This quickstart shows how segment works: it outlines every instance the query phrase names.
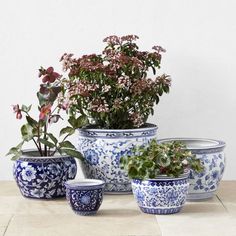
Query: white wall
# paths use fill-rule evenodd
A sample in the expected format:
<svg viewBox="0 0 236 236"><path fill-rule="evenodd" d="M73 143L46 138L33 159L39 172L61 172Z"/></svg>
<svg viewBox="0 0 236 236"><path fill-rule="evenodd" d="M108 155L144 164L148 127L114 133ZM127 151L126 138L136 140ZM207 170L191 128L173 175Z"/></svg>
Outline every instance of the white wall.
<svg viewBox="0 0 236 236"><path fill-rule="evenodd" d="M73 52L79 55L86 53L99 52L103 46L102 39L106 36L113 34L123 35L130 34L136 34L140 36L140 46L145 50L150 49L152 45L159 44L168 50L162 61L162 70L172 76L173 84L170 95L163 96L154 116L149 120L159 125L159 137L207 137L225 140L227 144L227 167L224 177L226 179L236 179L236 146L234 142L236 127L236 82L235 78L236 60L236 1L232 0L171 0L151 0L147 1L139 0L47 0L34 1L28 0L0 0L0 66L1 70L0 113L0 179L12 179L11 167L12 162L4 156L8 149L18 143L20 139L19 127L22 125L21 121L16 121L9 105L19 103L30 104L36 102L35 92L37 91L40 81L37 77L37 69L41 66L52 65L56 68L60 68L59 58L65 52Z"/></svg>

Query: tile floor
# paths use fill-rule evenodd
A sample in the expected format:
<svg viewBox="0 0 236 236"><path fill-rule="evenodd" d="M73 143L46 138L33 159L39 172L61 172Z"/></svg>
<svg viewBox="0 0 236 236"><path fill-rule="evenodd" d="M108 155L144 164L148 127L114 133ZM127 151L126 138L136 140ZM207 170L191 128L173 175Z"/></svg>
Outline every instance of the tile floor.
<svg viewBox="0 0 236 236"><path fill-rule="evenodd" d="M222 182L219 190L217 196L212 199L206 201L188 202L180 213L173 215L157 216L144 214L140 212L132 195L105 195L103 203L97 215L89 217L83 217L75 215L71 210L65 199L55 200L32 200L23 198L20 193L15 183L10 181L2 181L0 184L0 235L5 236L69 236L73 235L88 236L171 236L196 236L212 236L236 236L236 181L226 181Z"/></svg>

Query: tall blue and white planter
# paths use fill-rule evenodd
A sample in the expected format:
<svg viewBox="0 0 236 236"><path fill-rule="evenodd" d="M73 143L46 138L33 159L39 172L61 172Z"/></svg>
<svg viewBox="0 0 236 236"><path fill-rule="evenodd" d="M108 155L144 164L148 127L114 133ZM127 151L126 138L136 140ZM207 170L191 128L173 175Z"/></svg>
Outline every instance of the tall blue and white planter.
<svg viewBox="0 0 236 236"><path fill-rule="evenodd" d="M183 142L186 146L188 150L195 154L198 159L200 159L205 169L201 173L197 173L190 169L190 178L189 176L190 186L189 191L187 199L190 200L197 200L206 199L210 198L214 196L216 192L224 173L225 165L225 153L224 155L225 142L219 140L200 138L166 138L168 139L157 140L162 143L164 142L179 141Z"/></svg>
<svg viewBox="0 0 236 236"><path fill-rule="evenodd" d="M123 156L125 156L131 153L131 150L134 146L139 145L147 144L151 139L156 138L157 130L157 126L152 124L147 124L147 128L127 129L119 129L115 130L105 129L78 129L78 149L83 155L85 159L82 164L82 167L86 178L95 179L99 179L105 181L105 193L119 194L130 193L132 192L131 183L126 173L119 167L120 159Z"/></svg>
<svg viewBox="0 0 236 236"><path fill-rule="evenodd" d="M13 169L13 175L20 190L23 196L28 198L45 199L51 199L61 197L65 197L66 193L64 184L67 180L74 179L76 175L77 171L77 166L76 162L74 158L66 155L49 157L44 157L38 156L38 151L25 151L23 155L19 159L14 162Z"/></svg>

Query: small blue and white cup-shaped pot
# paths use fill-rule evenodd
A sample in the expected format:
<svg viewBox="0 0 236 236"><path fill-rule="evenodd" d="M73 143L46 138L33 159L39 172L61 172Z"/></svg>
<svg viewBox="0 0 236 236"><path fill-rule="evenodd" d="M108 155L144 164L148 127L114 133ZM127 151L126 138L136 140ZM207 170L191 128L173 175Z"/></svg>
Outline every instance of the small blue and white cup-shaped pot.
<svg viewBox="0 0 236 236"><path fill-rule="evenodd" d="M75 180L70 180L65 183L66 191L66 197L72 209L76 214L84 216L93 215L95 215L97 212L102 203L105 183L104 181L95 179L77 179Z"/></svg>

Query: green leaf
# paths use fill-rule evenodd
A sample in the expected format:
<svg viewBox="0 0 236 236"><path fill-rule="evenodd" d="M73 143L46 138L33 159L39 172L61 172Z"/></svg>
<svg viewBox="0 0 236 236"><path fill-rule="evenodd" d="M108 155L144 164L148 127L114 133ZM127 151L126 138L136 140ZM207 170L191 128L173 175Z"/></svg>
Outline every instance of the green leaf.
<svg viewBox="0 0 236 236"><path fill-rule="evenodd" d="M48 137L52 140L54 144L57 144L58 142L57 138L51 133L47 133Z"/></svg>
<svg viewBox="0 0 236 236"><path fill-rule="evenodd" d="M156 74L156 70L154 66L151 67L153 71L154 76Z"/></svg>
<svg viewBox="0 0 236 236"><path fill-rule="evenodd" d="M39 92L37 92L37 96L39 101L40 106L46 105L48 103L48 99L45 98L44 95ZM39 109L40 111L40 108Z"/></svg>
<svg viewBox="0 0 236 236"><path fill-rule="evenodd" d="M61 146L59 147L71 149L76 149L74 145L69 141L64 141L58 144Z"/></svg>
<svg viewBox="0 0 236 236"><path fill-rule="evenodd" d="M47 140L40 138L38 141L43 144L49 147L50 148L54 148L55 146L55 144Z"/></svg>
<svg viewBox="0 0 236 236"><path fill-rule="evenodd" d="M84 159L81 153L75 150L69 149L61 149L63 153L67 154L68 155L79 159L82 160Z"/></svg>
<svg viewBox="0 0 236 236"><path fill-rule="evenodd" d="M81 128L85 126L89 123L88 119L86 115L81 115L81 116L77 118L76 123L76 127L73 128Z"/></svg>
<svg viewBox="0 0 236 236"><path fill-rule="evenodd" d="M66 127L62 129L61 128L60 135L61 136L65 134L67 134L71 135L75 132L74 128L68 126Z"/></svg>
<svg viewBox="0 0 236 236"><path fill-rule="evenodd" d="M11 160L15 160L19 158L22 154L22 153L21 149L24 142L23 140L21 143L19 143L16 147L12 147L6 155L6 156L10 155L14 155L13 156L11 159Z"/></svg>
<svg viewBox="0 0 236 236"><path fill-rule="evenodd" d="M31 117L30 116L26 116L26 119L30 126L35 127L39 126L38 125L38 122Z"/></svg>
<svg viewBox="0 0 236 236"><path fill-rule="evenodd" d="M33 127L31 125L27 124L23 125L21 128L21 132L23 140L28 141L30 141L34 136L33 131Z"/></svg>
<svg viewBox="0 0 236 236"><path fill-rule="evenodd" d="M26 105L22 105L21 110L24 112L28 113L31 109L32 105L31 105L27 107Z"/></svg>
<svg viewBox="0 0 236 236"><path fill-rule="evenodd" d="M77 126L76 125L76 118L74 116L70 116L68 120L69 124L73 127Z"/></svg>
<svg viewBox="0 0 236 236"><path fill-rule="evenodd" d="M163 85L163 89L165 93L169 93L169 86L165 85L164 87Z"/></svg>
<svg viewBox="0 0 236 236"><path fill-rule="evenodd" d="M11 160L16 161L14 160L20 159L18 158L22 155L14 155L12 158L11 156Z"/></svg>
<svg viewBox="0 0 236 236"><path fill-rule="evenodd" d="M6 155L6 156L14 154L15 155L19 153L19 149L16 147L12 147L8 152Z"/></svg>

